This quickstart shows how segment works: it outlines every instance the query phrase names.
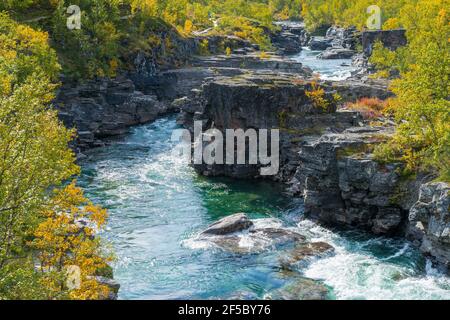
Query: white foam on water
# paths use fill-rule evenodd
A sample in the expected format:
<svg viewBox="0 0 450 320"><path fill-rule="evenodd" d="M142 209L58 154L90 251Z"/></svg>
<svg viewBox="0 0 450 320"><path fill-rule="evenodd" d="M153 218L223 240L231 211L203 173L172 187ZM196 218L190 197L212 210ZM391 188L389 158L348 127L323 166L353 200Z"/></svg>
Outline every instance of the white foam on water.
<svg viewBox="0 0 450 320"><path fill-rule="evenodd" d="M330 74L320 74L320 79L324 80L335 81L342 81L347 79L351 77L352 76L352 72L348 70L339 70L341 71L337 71Z"/></svg>
<svg viewBox="0 0 450 320"><path fill-rule="evenodd" d="M402 256L410 249L410 245L409 243L405 243L403 247L398 251L394 254L386 258L381 259L381 260L386 261L397 258Z"/></svg>
<svg viewBox="0 0 450 320"><path fill-rule="evenodd" d="M247 234L242 234L238 236L240 238L238 246L241 248L250 249L254 247L255 245L255 241Z"/></svg>
<svg viewBox="0 0 450 320"><path fill-rule="evenodd" d="M196 236L191 238L185 239L181 241L181 245L187 248L194 250L203 250L210 249L215 247L214 243L213 243L205 238L202 238L198 236Z"/></svg>
<svg viewBox="0 0 450 320"><path fill-rule="evenodd" d="M348 250L349 243L339 235L317 225L310 221L301 221L298 226L301 233L306 234L314 241L325 241L335 247L335 255L315 261L308 266L303 272L306 277L324 281L324 283L333 288L333 292L337 299L392 299L396 300L407 299L450 299L450 279L431 267L431 262L427 263L427 274L417 275L415 268L392 263L389 261L408 254L411 249L410 244L406 243L394 254L385 258L377 258L364 249L375 244L388 245L390 240L381 238L374 238L358 243L352 243L354 250Z"/></svg>
<svg viewBox="0 0 450 320"><path fill-rule="evenodd" d="M335 81L342 81L347 79L351 77L352 73L358 69L352 66L351 65L351 59L337 59L323 60L317 58L321 51L313 51L307 47L303 47L301 53L292 57L293 60L297 61L310 68L316 73L318 74L320 79L324 80Z"/></svg>

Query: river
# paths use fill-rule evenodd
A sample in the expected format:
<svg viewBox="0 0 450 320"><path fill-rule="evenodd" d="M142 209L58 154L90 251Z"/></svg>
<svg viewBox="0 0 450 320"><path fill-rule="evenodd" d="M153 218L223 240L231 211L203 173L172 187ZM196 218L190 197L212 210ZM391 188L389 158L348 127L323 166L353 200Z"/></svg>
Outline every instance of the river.
<svg viewBox="0 0 450 320"><path fill-rule="evenodd" d="M91 199L109 210L110 218L106 229L102 234L111 244L117 257L114 267L115 278L121 285L118 299L224 299L229 298L258 299L270 297L272 292L297 280L279 270L279 259L284 253L283 248L258 254L238 255L225 252L211 245L195 241L196 234L210 224L227 215L238 212L246 212L259 225L285 227L299 232L313 241L326 241L336 248L336 255L312 262L298 270L299 275L321 281L330 289L329 299L450 299L450 280L436 272L420 253L404 240L370 236L362 232L325 229L302 217L302 201L286 197L281 187L268 182L242 181L201 177L172 154L171 132L178 127L173 115L149 124L133 128L130 134L114 140L106 147L90 150L82 164L82 173L79 183ZM326 78L343 78L349 71L349 67L339 66L350 61L315 61L315 52L304 52L298 58Z"/></svg>

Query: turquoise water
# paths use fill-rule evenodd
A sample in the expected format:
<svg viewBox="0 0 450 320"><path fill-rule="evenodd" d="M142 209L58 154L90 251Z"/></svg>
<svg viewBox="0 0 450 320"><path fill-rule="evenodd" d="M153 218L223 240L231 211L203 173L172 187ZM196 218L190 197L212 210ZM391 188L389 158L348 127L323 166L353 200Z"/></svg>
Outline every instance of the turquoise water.
<svg viewBox="0 0 450 320"><path fill-rule="evenodd" d="M208 299L243 298L248 299L267 298L273 290L280 288L296 280L296 275L287 275L280 270L279 257L283 255L284 247L258 254L238 255L224 252L209 244L195 241L196 234L221 217L238 212L246 212L259 224L265 226L280 226L300 232L313 241L325 241L336 247L336 255L316 261L298 270L298 274L321 281L330 288L330 299L450 299L450 284L448 278L440 275L407 243L401 240L370 237L361 233L328 230L302 218L302 202L285 196L281 187L265 182L202 178L172 154L171 132L177 127L175 117L167 117L150 124L134 128L130 134L111 142L110 146L90 151L86 160L82 163L83 171L79 182L91 199L109 209L110 217L107 229L102 235L111 242L117 256L114 268L116 280L121 284L119 299Z"/></svg>

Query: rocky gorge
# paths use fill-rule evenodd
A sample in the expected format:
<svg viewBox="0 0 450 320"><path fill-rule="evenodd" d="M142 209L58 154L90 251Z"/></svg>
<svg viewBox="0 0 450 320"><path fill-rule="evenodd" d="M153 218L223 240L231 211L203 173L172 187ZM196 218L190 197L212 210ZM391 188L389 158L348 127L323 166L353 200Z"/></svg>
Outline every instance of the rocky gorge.
<svg viewBox="0 0 450 320"><path fill-rule="evenodd" d="M433 181L432 175L420 174L410 180L401 175L401 163L383 164L376 161L372 154L373 147L389 138L395 128L390 121L375 125L363 119L360 113L342 108L343 103L366 97L385 99L391 96L386 82L368 79L367 74L367 57L375 40L380 38L386 46L394 48L404 44L404 32L359 34L356 29L330 28L324 37L313 37L306 32L302 24L282 24L281 31L273 35L272 40L277 50L266 57L261 57L256 47L247 42L231 38L234 47L231 55L220 54L217 38L209 40L211 56L196 56L196 44L184 45L181 55L190 56L186 65L176 68L159 68L155 60L144 54L136 55L134 71L123 72L117 78L90 80L81 84L68 81L61 87L56 102L62 120L68 127L77 127L78 135L74 146L81 160L88 149L107 145L108 139L125 134L134 126L151 122L166 114L176 113L178 124L191 130L194 120L202 121L204 129L280 129L280 171L269 180L286 186L290 198L303 200L305 217L326 226L362 229L377 236L405 237L437 266L448 273L450 257L450 185ZM296 263L333 254L334 248L327 243L306 241L302 234L274 227L258 227L244 214L238 214L219 221L198 235L198 241L209 241L226 251L242 254L246 252L240 245L244 236L253 243L252 253L265 250L269 247L290 243L295 245L279 262L282 269L291 270ZM355 57L359 42L363 45L363 66L358 71L359 75L339 82L319 79L310 68L286 56L297 53L307 46L314 50L323 50L318 59L347 59ZM229 177L235 179L261 179L258 165L195 165L194 169L201 176ZM271 298L327 298L327 288L303 278L290 293L273 291ZM325 108L318 108L307 95L315 82L323 89L330 104ZM302 296L292 296L292 292L303 292Z"/></svg>

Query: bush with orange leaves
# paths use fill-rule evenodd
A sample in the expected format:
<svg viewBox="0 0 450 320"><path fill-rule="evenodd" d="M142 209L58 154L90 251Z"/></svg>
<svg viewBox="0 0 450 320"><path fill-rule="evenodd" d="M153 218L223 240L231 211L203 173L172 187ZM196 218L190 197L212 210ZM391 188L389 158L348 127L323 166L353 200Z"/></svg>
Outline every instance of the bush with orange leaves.
<svg viewBox="0 0 450 320"><path fill-rule="evenodd" d="M364 119L368 120L373 119L381 118L387 109L388 105L388 100L383 100L376 98L362 98L355 102L346 103L344 108L346 109L360 112Z"/></svg>
<svg viewBox="0 0 450 320"><path fill-rule="evenodd" d="M112 260L112 256L103 249L99 238L94 235L104 226L107 216L106 210L94 205L84 197L82 190L73 182L64 188L57 191L42 213L44 220L40 223L35 231L33 240L29 245L36 250L39 270L42 274L41 280L43 285L47 288L48 299L71 299L92 300L106 298L109 294L109 288L97 281L96 275L106 268ZM74 266L78 272L78 279L69 279L69 272ZM68 280L72 280L76 285L69 285Z"/></svg>

